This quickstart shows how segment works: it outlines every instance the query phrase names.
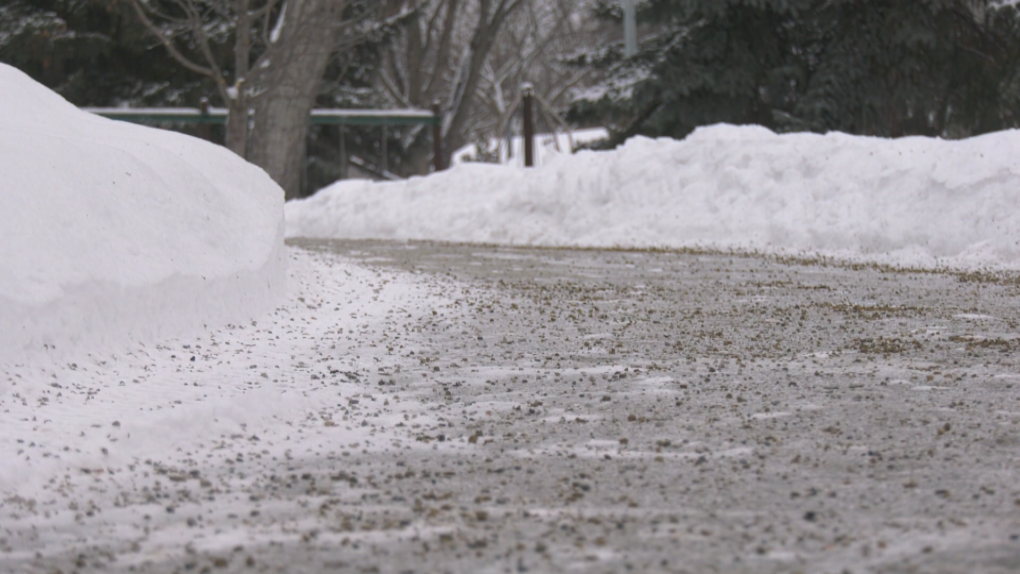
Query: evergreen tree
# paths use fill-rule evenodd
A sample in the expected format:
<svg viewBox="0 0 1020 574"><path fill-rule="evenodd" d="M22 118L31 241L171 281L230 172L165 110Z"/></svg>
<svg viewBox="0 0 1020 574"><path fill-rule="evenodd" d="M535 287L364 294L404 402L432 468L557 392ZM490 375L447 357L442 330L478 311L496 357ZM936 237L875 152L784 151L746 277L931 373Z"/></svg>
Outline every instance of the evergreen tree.
<svg viewBox="0 0 1020 574"><path fill-rule="evenodd" d="M588 53L574 63L603 69L607 75L601 90L576 100L569 114L574 121L608 123L613 130L612 145L634 134L683 137L697 126L720 122L763 125L777 131L840 130L858 134L889 136L916 134L948 136L969 135L1013 125L1015 114L1000 92L1012 69L1009 58L1017 38L1004 33L1010 27L999 12L1016 8L995 9L993 0L648 0L640 5L639 18L660 23L657 34L645 39L640 53L624 60L617 46ZM598 4L603 16L617 19L620 11L608 0Z"/></svg>
<svg viewBox="0 0 1020 574"><path fill-rule="evenodd" d="M897 137L902 135L965 136L1006 127L997 104L999 87L1004 71L1004 39L997 40L987 27L987 3L968 0L888 0L861 4L842 0L820 3L811 18L810 46L817 46L818 58L808 63L809 81L794 110L794 115L812 129Z"/></svg>
<svg viewBox="0 0 1020 574"><path fill-rule="evenodd" d="M147 34L126 2L115 0L10 0L0 7L0 60L16 67L78 106L167 106L196 105L201 97L212 93L212 87L180 69Z"/></svg>

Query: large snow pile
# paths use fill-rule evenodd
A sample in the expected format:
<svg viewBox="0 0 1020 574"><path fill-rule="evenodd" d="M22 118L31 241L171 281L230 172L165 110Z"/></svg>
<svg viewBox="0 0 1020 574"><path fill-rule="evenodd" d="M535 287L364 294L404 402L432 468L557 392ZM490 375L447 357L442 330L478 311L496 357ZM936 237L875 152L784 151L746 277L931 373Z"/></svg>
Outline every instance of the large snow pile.
<svg viewBox="0 0 1020 574"><path fill-rule="evenodd" d="M129 341L145 341L187 333L209 324L245 321L267 310L281 297L285 282L285 252L283 248L283 192L261 171L222 148L184 135L107 120L81 111L12 67L0 64L0 269L0 364L43 353L53 356L76 350L86 351Z"/></svg>
<svg viewBox="0 0 1020 574"><path fill-rule="evenodd" d="M287 204L287 236L414 239L528 245L651 248L701 247L821 255L915 266L1020 268L1020 131L1002 132L956 142L917 137L893 140L834 134L777 135L763 128L720 125L700 129L684 140L635 138L612 152L587 152L553 158L544 167L531 170L468 163L436 175L396 183L338 182L312 197Z"/></svg>

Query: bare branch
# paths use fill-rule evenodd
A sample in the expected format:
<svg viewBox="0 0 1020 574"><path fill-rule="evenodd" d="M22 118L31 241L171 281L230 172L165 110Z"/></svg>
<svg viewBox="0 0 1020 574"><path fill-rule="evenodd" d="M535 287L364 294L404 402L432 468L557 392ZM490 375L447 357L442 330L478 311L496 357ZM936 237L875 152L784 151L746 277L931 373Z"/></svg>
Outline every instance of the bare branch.
<svg viewBox="0 0 1020 574"><path fill-rule="evenodd" d="M431 47L433 37L434 38L437 31L437 23L441 14L443 14L442 7L448 4L447 0L442 0L437 8L432 13L425 28L425 42L422 48L426 53ZM449 29L448 27L444 27L443 30Z"/></svg>
<svg viewBox="0 0 1020 574"><path fill-rule="evenodd" d="M268 0L262 8L253 12L251 18L255 21L261 20L262 24L261 27L262 31L261 36L263 44L268 46L271 42L272 27L269 25L273 21L271 17L272 13L280 0ZM279 12L283 13L283 7Z"/></svg>
<svg viewBox="0 0 1020 574"><path fill-rule="evenodd" d="M391 96L401 105L405 107L412 107L413 103L409 102L406 96L391 80L384 72L379 77L384 87Z"/></svg>
<svg viewBox="0 0 1020 574"><path fill-rule="evenodd" d="M135 12L146 28L152 34L161 42L168 52L176 61L189 70L199 74L219 80L221 80L215 69L209 66L203 66L194 62L177 49L172 39L165 34L148 16L141 0L131 0L131 4Z"/></svg>
<svg viewBox="0 0 1020 574"><path fill-rule="evenodd" d="M436 64L433 69L433 73L423 88L423 92L428 99L433 99L435 94L438 90L438 84L445 70L440 64L451 61L450 55L452 48L452 37L455 25L458 9L459 0L447 0L446 4L447 10L444 20L444 25L439 45L436 52Z"/></svg>
<svg viewBox="0 0 1020 574"><path fill-rule="evenodd" d="M191 0L186 0L184 6L188 14L191 21L192 32L197 36L197 42L200 51L206 59L209 67L214 73L214 77L220 85L225 83L225 78L209 45L209 40L206 34L201 15L198 9Z"/></svg>
<svg viewBox="0 0 1020 574"><path fill-rule="evenodd" d="M551 110L553 104L567 92L578 84L587 79L588 73L587 71L584 72L563 85L550 96L548 100L542 99L542 100Z"/></svg>

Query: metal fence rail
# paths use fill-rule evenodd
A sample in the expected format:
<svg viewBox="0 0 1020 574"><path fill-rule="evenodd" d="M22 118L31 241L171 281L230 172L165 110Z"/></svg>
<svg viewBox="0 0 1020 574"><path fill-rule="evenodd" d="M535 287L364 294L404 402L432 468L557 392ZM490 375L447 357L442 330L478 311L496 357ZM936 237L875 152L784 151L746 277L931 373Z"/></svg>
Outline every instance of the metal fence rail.
<svg viewBox="0 0 1020 574"><path fill-rule="evenodd" d="M387 126L410 125L432 125L434 171L443 170L442 149L442 116L438 104L431 110L409 109L314 109L310 115L310 125L333 125L341 127L341 154L345 153L342 126L362 126L379 127L384 129L382 169L387 170L385 142L385 130ZM200 108L105 108L97 107L81 108L85 111L111 119L149 125L171 124L227 125L228 109L211 107L204 100ZM340 162L347 163L344 156Z"/></svg>
<svg viewBox="0 0 1020 574"><path fill-rule="evenodd" d="M311 111L310 124L316 125L388 126L393 125L435 125L441 123L441 117L428 110L406 109L395 110L331 109L317 109ZM228 111L224 108L103 108L90 107L82 110L112 119L143 124L153 124L172 123L226 125Z"/></svg>

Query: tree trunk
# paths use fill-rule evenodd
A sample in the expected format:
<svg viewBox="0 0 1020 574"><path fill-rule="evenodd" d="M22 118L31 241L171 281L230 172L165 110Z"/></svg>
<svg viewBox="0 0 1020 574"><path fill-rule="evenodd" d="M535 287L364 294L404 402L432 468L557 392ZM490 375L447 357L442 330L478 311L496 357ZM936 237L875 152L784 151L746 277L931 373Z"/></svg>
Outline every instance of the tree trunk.
<svg viewBox="0 0 1020 574"><path fill-rule="evenodd" d="M450 165L452 154L469 141L465 129L471 109L471 104L476 97L476 91L481 79L481 72L498 33L506 18L522 4L517 0L500 0L493 11L492 0L482 0L478 24L474 30L466 56L468 61L461 61L462 87L454 86L455 92L448 107L447 113L451 115L444 129L444 140L443 161L444 165Z"/></svg>
<svg viewBox="0 0 1020 574"><path fill-rule="evenodd" d="M254 98L254 125L249 144L248 160L261 167L284 189L287 199L301 197L302 177L305 158L309 117L336 38L336 21L345 3L332 0L287 0L284 22L267 66L262 72L259 83L264 89Z"/></svg>
<svg viewBox="0 0 1020 574"><path fill-rule="evenodd" d="M239 89L237 98L228 101L228 113L225 143L226 147L242 158L247 158L248 126L248 107L246 99L243 94L243 90Z"/></svg>
<svg viewBox="0 0 1020 574"><path fill-rule="evenodd" d="M235 77L233 98L228 90L222 90L228 94L228 104L229 110L226 133L226 147L242 158L247 158L248 130L248 110L247 91L245 83L248 79L250 65L251 47L251 27L250 0L238 0L235 48Z"/></svg>

